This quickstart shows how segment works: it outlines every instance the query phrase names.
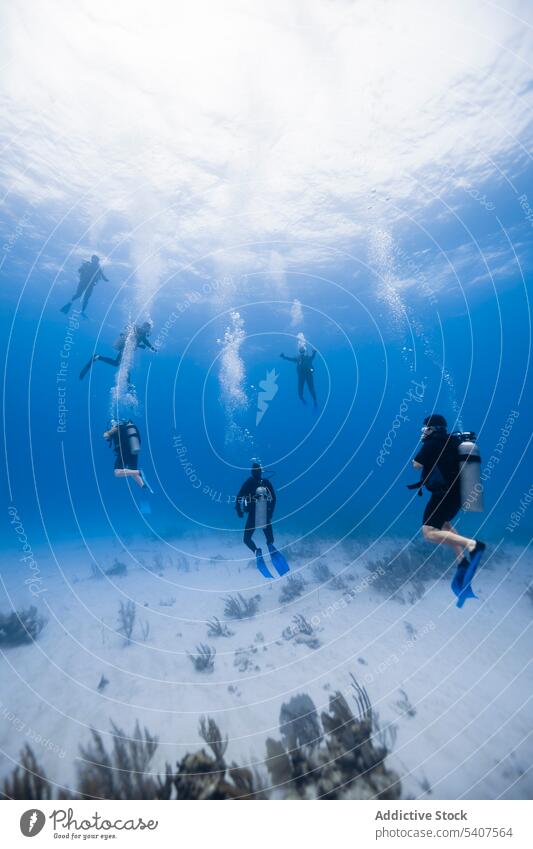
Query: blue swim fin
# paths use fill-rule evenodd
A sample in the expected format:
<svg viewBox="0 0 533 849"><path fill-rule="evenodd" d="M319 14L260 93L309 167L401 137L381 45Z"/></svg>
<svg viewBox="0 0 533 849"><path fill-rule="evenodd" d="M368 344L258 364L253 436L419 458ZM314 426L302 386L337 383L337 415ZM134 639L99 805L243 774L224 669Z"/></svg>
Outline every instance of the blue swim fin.
<svg viewBox="0 0 533 849"><path fill-rule="evenodd" d="M457 566L456 571L452 580L451 584L451 588L453 592L458 597L463 587L465 575L468 568L471 562L464 556Z"/></svg>
<svg viewBox="0 0 533 849"><path fill-rule="evenodd" d="M80 372L79 377L80 380L83 380L86 375L92 367L93 364L95 360L94 355L82 369Z"/></svg>
<svg viewBox="0 0 533 849"><path fill-rule="evenodd" d="M273 576L268 569L263 556L261 549L257 548L255 553L256 555L256 564L258 569L263 576L263 577L272 579Z"/></svg>
<svg viewBox="0 0 533 849"><path fill-rule="evenodd" d="M144 489L146 489L148 493L152 494L153 495L154 493L146 478L144 471L140 469L139 473L144 484Z"/></svg>
<svg viewBox="0 0 533 849"><path fill-rule="evenodd" d="M471 554L469 566L467 568L464 577L462 587L460 591L456 605L458 608L462 608L465 602L469 598L478 598L472 590L471 583L477 570L486 547L484 543L476 541L476 546Z"/></svg>
<svg viewBox="0 0 533 849"><path fill-rule="evenodd" d="M290 569L289 565L284 557L273 545L269 544L268 546L272 563L277 572L279 576L285 575Z"/></svg>

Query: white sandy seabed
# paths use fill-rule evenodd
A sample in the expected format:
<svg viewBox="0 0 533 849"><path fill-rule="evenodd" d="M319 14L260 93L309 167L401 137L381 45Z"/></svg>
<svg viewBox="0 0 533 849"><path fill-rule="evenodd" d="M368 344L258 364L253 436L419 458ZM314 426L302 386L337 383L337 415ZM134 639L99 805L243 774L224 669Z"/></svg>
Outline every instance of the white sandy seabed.
<svg viewBox="0 0 533 849"><path fill-rule="evenodd" d="M527 591L533 577L533 559L522 548L510 547L487 559L475 582L480 598L457 610L449 585L451 572L441 579L428 579L421 564L416 587L407 583L395 599L379 588L373 561L409 543L398 539L380 543L379 550L354 541L339 546L324 540L292 550L291 569L306 581L302 596L280 604L285 577L268 582L258 574L242 545L229 546L215 537L176 539L165 546L141 540L125 549L117 542L97 541L36 552L42 592L33 599L24 583L19 551L3 554L1 613L35 604L48 621L35 643L5 649L1 656L0 723L1 775L11 771L25 742L29 742L49 778L60 786L75 788L80 744L88 744L91 726L108 736L111 720L130 735L137 720L160 739L153 766L156 771L204 745L197 732L200 715L211 715L229 737L228 760L261 765L267 736L279 737L278 722L281 705L297 693L309 693L320 713L337 688L351 701L350 672L366 687L382 726L395 725L395 743L386 763L400 774L405 798L531 798L533 789L531 634L533 599ZM245 598L260 594L258 613L250 620L227 622L233 636L209 638L206 620L214 616L224 621L224 596L241 592ZM119 604L131 600L136 604L136 620L130 645L117 630ZM196 672L188 655L202 642L217 649L213 672ZM92 577L92 564L108 570L116 558L128 567L125 576ZM312 565L322 559L341 581L317 581ZM287 630L296 615L303 615L315 630L309 641L297 629ZM102 676L109 682L98 691Z"/></svg>

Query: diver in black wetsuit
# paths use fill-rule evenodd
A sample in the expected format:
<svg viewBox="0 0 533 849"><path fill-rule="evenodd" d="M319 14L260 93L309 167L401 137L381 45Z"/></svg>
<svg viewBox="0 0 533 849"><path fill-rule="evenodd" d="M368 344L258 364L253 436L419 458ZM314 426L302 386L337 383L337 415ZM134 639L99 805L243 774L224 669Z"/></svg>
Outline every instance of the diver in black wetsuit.
<svg viewBox="0 0 533 849"><path fill-rule="evenodd" d="M80 372L80 380L84 378L94 363L98 361L105 363L118 368L121 363L128 337L127 329L120 334L114 345L118 353L114 358L96 354L89 361ZM152 329L152 324L149 320L139 326L135 325L133 330L135 343L134 348L149 349L155 352L156 348L150 343L148 337Z"/></svg>
<svg viewBox="0 0 533 849"><path fill-rule="evenodd" d="M235 509L240 519L244 516L244 511L248 513L243 539L244 543L252 552L262 554L261 549L256 546L252 538L256 527L255 505L256 501L256 492L259 486L266 488L268 494L267 513L267 522L263 528L267 544L273 546L274 538L271 521L276 502L275 492L270 480L262 477L263 473L261 464L254 462L251 469L251 475L242 485L236 497Z"/></svg>
<svg viewBox="0 0 533 849"><path fill-rule="evenodd" d="M136 426L131 420L119 422L112 422L111 428L102 435L113 448L115 455L114 473L116 477L132 477L138 486L151 492L150 488L144 479L142 471L138 467L141 442L140 434Z"/></svg>
<svg viewBox="0 0 533 849"><path fill-rule="evenodd" d="M297 367L298 389L298 396L302 403L307 403L303 396L304 386L307 385L308 390L313 400L315 409L317 406L317 399L314 384L314 374L313 361L317 350L313 350L312 355L307 355L305 346L301 346L297 357L290 357L281 352L281 358L291 362L295 362Z"/></svg>
<svg viewBox="0 0 533 849"><path fill-rule="evenodd" d="M108 282L108 278L106 278L100 265L99 256L93 255L90 262L84 261L78 270L79 278L77 289L71 300L64 305L61 309L63 313L68 314L73 302L83 295L81 315L86 319L85 311L96 284L101 280Z"/></svg>
<svg viewBox="0 0 533 849"><path fill-rule="evenodd" d="M442 544L452 547L459 562L458 568L457 585L460 589L466 570L474 558L478 562L486 547L480 540L466 537L458 533L451 523L462 508L457 434L448 434L446 418L439 414L432 414L424 419L422 431L422 445L412 462L413 467L423 473L421 479L417 484L409 485L410 490L418 488L421 496L423 484L431 494L424 511L422 525L422 533L425 540L434 544Z"/></svg>

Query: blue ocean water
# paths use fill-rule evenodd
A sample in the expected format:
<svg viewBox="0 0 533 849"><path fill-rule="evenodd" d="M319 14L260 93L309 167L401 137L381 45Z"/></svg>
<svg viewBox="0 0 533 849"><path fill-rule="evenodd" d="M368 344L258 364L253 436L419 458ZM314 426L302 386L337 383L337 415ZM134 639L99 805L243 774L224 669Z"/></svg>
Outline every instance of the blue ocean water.
<svg viewBox="0 0 533 849"><path fill-rule="evenodd" d="M481 522L486 539L500 540L531 487L529 445L531 429L529 250L532 219L529 36L527 3L485 12L456 3L430 13L423 2L393 9L387 4L319 4L302 16L296 9L253 15L237 1L223 14L209 2L187 12L162 6L160 18L141 2L131 9L63 5L31 15L21 8L5 12L4 47L1 297L7 502L17 503L38 540L125 533L166 535L192 528L238 533L229 501L256 455L274 474L280 498L277 522L283 534L414 534L421 506L405 489L423 415L439 410L453 426L476 430L485 462L487 510ZM133 413L143 436L143 463L156 488L150 520L142 518L125 482L113 480L111 455L100 435L110 419L113 372L100 363L83 383L76 375L93 351L112 356L114 341L128 321L151 319L159 353L137 352L132 373L138 404ZM110 283L99 283L80 325L58 311L76 286L79 263L94 253L100 256ZM296 399L294 370L278 353L294 355L300 331L316 350L317 413ZM259 384L270 374L278 389L260 423L256 425ZM528 540L531 519L525 515L512 530L513 539ZM480 517L464 517L465 531L475 533ZM177 437L188 454L177 455Z"/></svg>
<svg viewBox="0 0 533 849"><path fill-rule="evenodd" d="M488 252L477 254L449 286L431 278L432 238L442 245L460 236L434 221L431 239L404 223L395 237L377 232L387 255L376 260L371 233L353 246L353 254L287 268L280 286L268 272L241 269L237 275L217 276L207 262L164 278L142 309L132 307L134 288L126 253L113 249L113 227L84 253L99 252L110 282L97 285L84 321L75 305L68 317L58 310L75 288L82 249L67 258L62 254L65 236L52 235L38 254L32 230L24 227L2 263L5 453L8 503L15 503L34 539L56 541L82 536L175 535L185 532L240 534L232 499L256 456L265 464L279 493L276 528L284 537L416 535L422 501L405 489L416 477L409 464L417 448L422 418L432 412L444 413L451 428L476 430L484 463L486 513L462 517L461 529L496 542L510 533L506 528L530 484L529 442L531 435L530 317L527 262L513 255L504 235L512 230L516 242L526 242L530 225L506 188L496 198L501 227ZM136 351L132 371L136 404L121 403L118 412L136 421L142 436L142 465L155 491L150 517L140 515L137 488L113 477L113 454L101 435L117 410L110 397L117 370L98 362L83 382L78 371L95 351L114 357L113 343L127 321L138 323L148 315L153 321L152 341L158 352ZM281 360L280 352L295 356L299 331L317 352L314 373L319 408L298 401L295 364ZM472 201L455 227L459 232L470 214L481 237L494 226L494 216ZM257 424L260 383L271 373L276 390ZM530 517L526 516L512 532L513 541L529 539ZM10 198L14 217L24 221L25 205ZM500 250L511 254L509 263L502 272ZM9 244L9 224L4 224L3 242Z"/></svg>
<svg viewBox="0 0 533 849"><path fill-rule="evenodd" d="M403 798L531 798L530 676L532 469L531 301L533 204L531 98L532 6L519 0L496 4L321 0L305 4L156 0L58 0L44 4L5 4L0 14L0 350L2 373L1 699L0 778L15 768L28 741L48 779L71 792L93 728L112 746L110 730L147 728L160 740L153 772L197 749L198 718L215 716L235 763L254 763L268 782L265 743L293 695L307 694L320 715L337 689L353 704L353 679L368 690L380 746L387 739L387 762L401 777ZM450 584L456 552L436 549L420 538L424 499L406 487L419 477L410 464L419 448L422 420L433 412L446 416L450 430L476 431L480 453L485 512L463 512L453 522L464 535L484 540L488 549L473 583L477 596L458 609ZM242 539L243 521L235 511L235 495L257 460L278 492L273 531L300 582L259 573ZM153 493L114 474L115 456L104 436L113 419L132 419L141 435L140 465ZM78 284L78 268L96 254L104 272L82 317L79 300L63 313ZM316 407L307 389L300 401L294 359L301 343L313 357ZM218 635L211 622L231 620L227 594L242 594L253 613ZM79 373L94 355L115 358L121 333L128 339L119 369L97 360L83 380ZM131 351L132 327L149 321L151 349ZM18 627L21 613L36 626L29 636ZM207 639L211 665L197 664Z"/></svg>

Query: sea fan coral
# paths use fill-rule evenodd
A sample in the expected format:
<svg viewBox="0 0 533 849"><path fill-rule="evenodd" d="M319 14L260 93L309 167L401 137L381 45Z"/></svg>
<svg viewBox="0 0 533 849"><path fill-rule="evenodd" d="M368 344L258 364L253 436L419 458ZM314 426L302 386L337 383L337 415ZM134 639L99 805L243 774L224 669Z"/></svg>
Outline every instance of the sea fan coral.
<svg viewBox="0 0 533 849"><path fill-rule="evenodd" d="M401 785L397 775L385 767L384 761L388 751L376 725L367 692L353 678L359 715L355 717L342 694L338 691L330 697L329 711L322 714L323 741L317 737L319 727L315 708L309 697L299 705L304 711L303 716L294 715L285 735L286 743L297 741L292 747L271 739L267 740L267 764L273 783L283 798L318 799L341 799L364 798L395 799L400 797ZM309 745L297 742L310 735Z"/></svg>
<svg viewBox="0 0 533 849"><path fill-rule="evenodd" d="M338 692L331 696L328 711L322 713L321 722L311 698L303 693L282 706L280 721L282 740L269 739L267 743L266 764L273 784L269 792L256 772L234 763L228 766L225 760L228 742L212 718L202 717L198 731L209 747L212 754L203 749L185 755L173 769L168 762L162 775L151 770L158 739L137 724L131 737L112 723L110 750L106 749L103 736L94 729L88 746L80 748L77 795L61 790L61 798L124 799L240 799L244 798L341 799L396 799L400 797L400 779L384 765L388 748L365 689L352 679L358 715L354 716L342 694ZM26 746L21 755L21 762L3 783L3 797L31 800L53 798L52 788L30 747Z"/></svg>
<svg viewBox="0 0 533 849"><path fill-rule="evenodd" d="M34 752L27 743L20 754L20 762L8 777L4 780L1 794L3 798L12 799L26 799L39 800L52 798L51 786L45 776L43 768L38 764Z"/></svg>
<svg viewBox="0 0 533 849"><path fill-rule="evenodd" d="M112 748L110 752L106 750L102 735L92 728L92 739L86 747L80 747L80 763L78 769L78 787L80 795L85 798L126 799L143 799L160 798L161 780L149 772L150 763L157 748L157 738L150 735L146 727L142 732L137 721L132 736L127 735L112 722Z"/></svg>
<svg viewBox="0 0 533 849"><path fill-rule="evenodd" d="M230 595L225 597L225 601L224 612L227 618L234 619L243 619L252 618L257 612L259 604L260 596L255 594L251 599L246 599L239 593L234 596Z"/></svg>
<svg viewBox="0 0 533 849"><path fill-rule="evenodd" d="M196 654L188 653L188 656L192 663L196 671L203 672L212 672L214 668L214 662L217 650L205 644L201 644L196 647Z"/></svg>
<svg viewBox="0 0 533 849"><path fill-rule="evenodd" d="M231 631L225 623L221 623L217 617L213 617L207 621L208 629L208 636L213 637L230 637L235 633Z"/></svg>
<svg viewBox="0 0 533 849"><path fill-rule="evenodd" d="M136 614L135 604L131 601L125 602L120 602L120 605L118 613L118 626L117 630L124 635L127 643L130 642L134 626Z"/></svg>
<svg viewBox="0 0 533 849"><path fill-rule="evenodd" d="M279 598L280 603L287 603L292 601L298 597L301 596L305 588L305 581L298 575L290 575L284 582Z"/></svg>

